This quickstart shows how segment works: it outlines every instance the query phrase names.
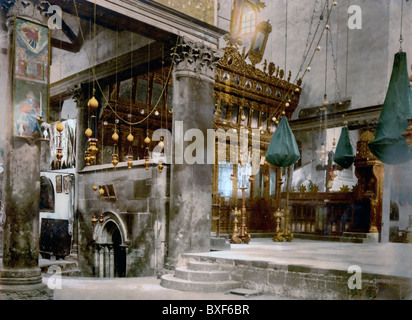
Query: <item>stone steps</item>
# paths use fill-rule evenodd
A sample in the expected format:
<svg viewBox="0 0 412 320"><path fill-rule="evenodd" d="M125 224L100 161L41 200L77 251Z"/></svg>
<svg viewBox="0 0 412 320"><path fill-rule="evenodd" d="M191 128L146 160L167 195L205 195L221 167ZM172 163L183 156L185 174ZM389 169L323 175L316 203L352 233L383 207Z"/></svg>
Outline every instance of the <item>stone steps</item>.
<svg viewBox="0 0 412 320"><path fill-rule="evenodd" d="M207 262L190 261L184 266L176 268L175 273L163 275L161 278L161 286L170 289L191 292L212 293L225 292L237 288L241 286L240 282L231 280L230 272L221 270L219 264Z"/></svg>

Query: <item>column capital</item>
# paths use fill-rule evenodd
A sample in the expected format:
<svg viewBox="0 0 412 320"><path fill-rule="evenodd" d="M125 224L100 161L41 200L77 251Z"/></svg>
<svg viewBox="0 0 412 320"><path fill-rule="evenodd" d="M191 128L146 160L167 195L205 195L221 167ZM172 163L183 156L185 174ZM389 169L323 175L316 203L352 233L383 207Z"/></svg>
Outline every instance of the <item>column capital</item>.
<svg viewBox="0 0 412 320"><path fill-rule="evenodd" d="M175 73L178 74L187 75L205 80L214 81L214 70L223 55L222 51L211 48L202 43L195 42L185 37L183 37L178 45L173 49L174 51L172 55L174 59L175 69Z"/></svg>
<svg viewBox="0 0 412 320"><path fill-rule="evenodd" d="M4 0L1 5L1 9L5 11L7 19L9 20L15 17L27 18L29 20L38 22L47 25L48 14L48 10L51 5L48 1L42 0Z"/></svg>
<svg viewBox="0 0 412 320"><path fill-rule="evenodd" d="M76 85L71 88L68 89L68 93L70 94L72 98L77 104L78 107L83 101L84 103L84 93L83 89L81 85Z"/></svg>

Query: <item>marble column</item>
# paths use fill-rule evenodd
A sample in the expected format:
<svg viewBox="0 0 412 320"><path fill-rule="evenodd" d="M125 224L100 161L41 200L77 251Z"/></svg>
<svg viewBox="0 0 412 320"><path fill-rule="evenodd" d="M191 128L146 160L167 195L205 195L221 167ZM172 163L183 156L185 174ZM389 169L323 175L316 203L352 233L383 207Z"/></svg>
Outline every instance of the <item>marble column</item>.
<svg viewBox="0 0 412 320"><path fill-rule="evenodd" d="M2 2L1 18L1 26L7 26L7 32L4 27L0 31L7 37L8 47L2 49L1 60L7 61L1 71L2 93L2 101L0 108L4 123L1 128L5 151L4 164L3 196L6 218L3 235L3 259L0 274L0 299L51 299L52 293L42 281L41 271L38 264L39 248L39 212L40 190L40 131L30 137L22 137L13 134L13 122L12 73L13 65L11 57L13 41L14 17L20 17L44 24L45 14L44 8L35 1L25 1L18 0Z"/></svg>
<svg viewBox="0 0 412 320"><path fill-rule="evenodd" d="M210 252L212 196L212 164L209 157L214 155L214 139L211 147L207 151L207 130L213 128L214 86L214 69L221 55L218 51L209 48L201 44L193 42L187 39L183 39L177 47L174 56L175 65L174 69L173 116L173 137L174 145L173 162L171 166L168 259L167 263L171 267L175 266L181 253L194 252ZM192 144L198 142L200 146L195 153L203 151L205 157L192 164L188 158L187 152ZM190 141L184 141L184 136L191 129L199 130L203 135L203 144L195 138ZM208 159L208 151L211 152ZM185 137L189 140L192 137Z"/></svg>

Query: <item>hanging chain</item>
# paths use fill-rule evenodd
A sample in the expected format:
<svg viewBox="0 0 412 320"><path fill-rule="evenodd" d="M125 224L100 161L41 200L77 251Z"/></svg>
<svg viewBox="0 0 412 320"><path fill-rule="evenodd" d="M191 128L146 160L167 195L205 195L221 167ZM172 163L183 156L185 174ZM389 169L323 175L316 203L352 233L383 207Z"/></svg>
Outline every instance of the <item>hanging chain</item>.
<svg viewBox="0 0 412 320"><path fill-rule="evenodd" d="M400 46L400 52L404 51L403 50L403 18L404 4L404 0L401 0L401 17L400 21L401 19L400 32L400 40L399 38Z"/></svg>

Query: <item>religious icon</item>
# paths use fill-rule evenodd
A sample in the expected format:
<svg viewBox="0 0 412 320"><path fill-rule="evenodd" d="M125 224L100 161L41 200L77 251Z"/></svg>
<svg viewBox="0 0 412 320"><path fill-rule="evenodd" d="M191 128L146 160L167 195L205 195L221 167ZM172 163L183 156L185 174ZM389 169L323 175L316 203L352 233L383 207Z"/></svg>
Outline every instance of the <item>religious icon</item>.
<svg viewBox="0 0 412 320"><path fill-rule="evenodd" d="M62 193L62 175L57 175L56 178L56 193Z"/></svg>
<svg viewBox="0 0 412 320"><path fill-rule="evenodd" d="M67 175L63 177L63 190L65 194L68 194L70 191L70 176Z"/></svg>
<svg viewBox="0 0 412 320"><path fill-rule="evenodd" d="M39 101L33 92L29 91L24 98L16 103L15 110L15 126L18 136L32 136L36 132L41 132L41 128L39 124L38 119L44 117L44 113L41 110ZM42 95L41 91L39 94Z"/></svg>
<svg viewBox="0 0 412 320"><path fill-rule="evenodd" d="M14 75L13 88L14 110L14 134L20 136L31 137L37 132L41 132L41 128L40 124L46 116L45 112L47 111L49 95L48 89L49 81L49 57L50 53L49 38L49 31L47 27L18 18L15 23L14 44L15 42L14 59Z"/></svg>

